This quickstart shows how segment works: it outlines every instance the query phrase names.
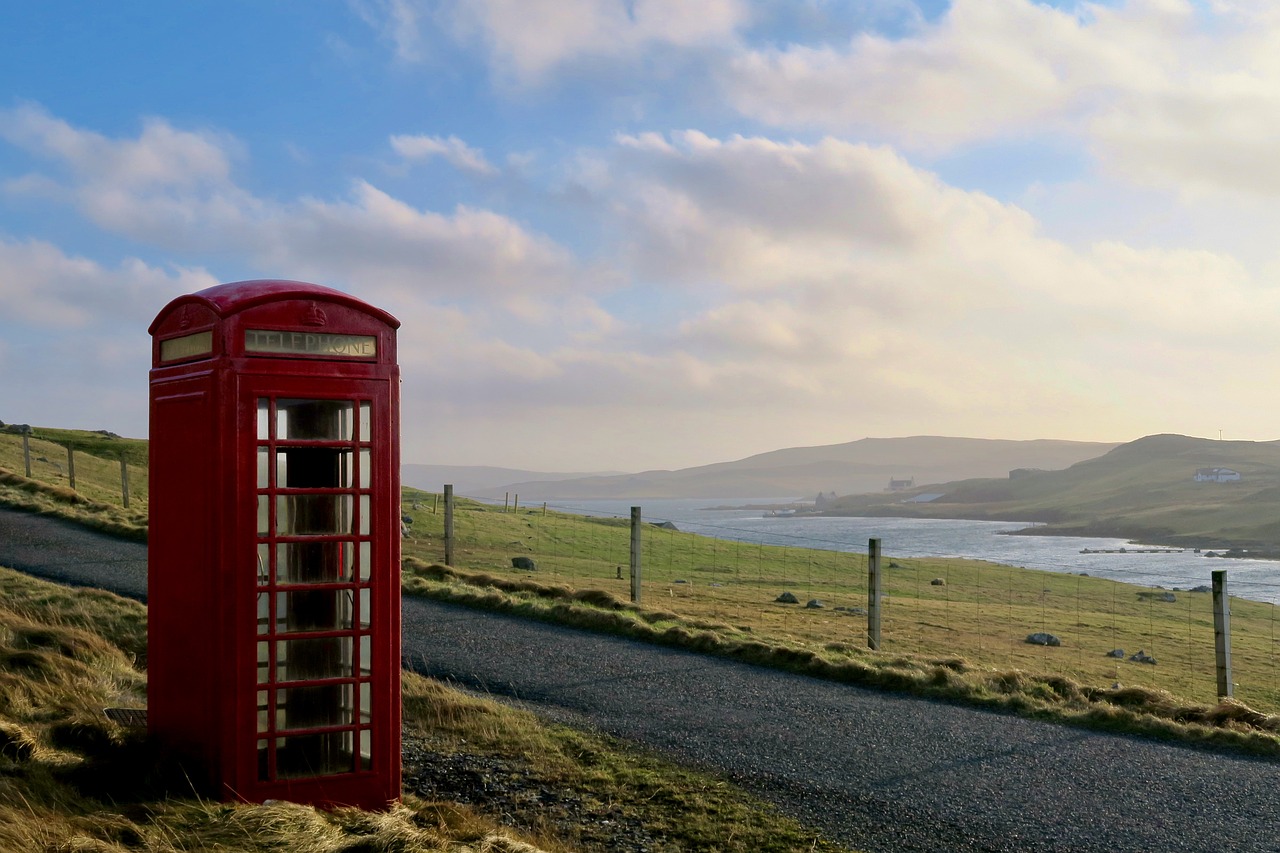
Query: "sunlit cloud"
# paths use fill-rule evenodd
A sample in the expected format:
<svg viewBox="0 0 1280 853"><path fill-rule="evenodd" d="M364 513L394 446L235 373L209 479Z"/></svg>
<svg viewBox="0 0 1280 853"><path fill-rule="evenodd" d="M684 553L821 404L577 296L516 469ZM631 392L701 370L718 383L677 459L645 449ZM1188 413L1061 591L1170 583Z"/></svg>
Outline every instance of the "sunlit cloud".
<svg viewBox="0 0 1280 853"><path fill-rule="evenodd" d="M1106 172L1118 180L1194 193L1219 190L1275 195L1280 189L1269 166L1269 149L1280 128L1280 17L1271 3L1212 3L1208 9L1187 0L1130 0L1112 7L1085 3L1065 10L1027 0L993 3L982 0L956 0L942 16L899 38L864 32L845 44L788 44L741 52L722 75L726 92L743 114L782 128L812 128L889 142L931 154L969 144L1048 135L1078 137Z"/></svg>
<svg viewBox="0 0 1280 853"><path fill-rule="evenodd" d="M455 136L446 138L422 135L413 136L403 135L395 135L390 140L393 149L407 160L425 160L435 157L440 157L458 169L484 176L489 176L497 173L497 169L487 160L482 152L469 146L462 140Z"/></svg>
<svg viewBox="0 0 1280 853"><path fill-rule="evenodd" d="M160 270L137 259L128 259L112 270L86 258L69 256L57 247L44 241L7 239L0 235L0 312L6 324L16 322L29 328L66 332L97 326L116 329L125 334L145 328L161 305L181 293L218 283L209 273L198 269Z"/></svg>
<svg viewBox="0 0 1280 853"><path fill-rule="evenodd" d="M0 116L0 133L43 154L54 166L52 174L28 176L27 182L52 199L68 200L102 228L169 251L244 252L265 269L286 269L323 279L370 283L384 290L420 291L443 299L513 296L569 290L575 283L576 263L568 252L500 213L460 206L448 213L419 209L360 179L354 183L347 199L303 198L284 202L257 197L234 182L227 165L237 144L151 122L137 138L112 140L29 108ZM405 137L404 149L414 152L422 139ZM469 148L451 148L452 157L468 156Z"/></svg>
<svg viewBox="0 0 1280 853"><path fill-rule="evenodd" d="M556 68L581 58L634 60L650 47L693 48L732 41L736 32L750 20L750 5L744 0L702 0L694 5L680 0L472 0L446 3L460 37L476 39L485 45L496 67L519 83L536 84Z"/></svg>
<svg viewBox="0 0 1280 853"><path fill-rule="evenodd" d="M623 199L632 266L647 278L703 295L710 304L685 316L669 343L699 360L708 387L758 394L781 407L877 420L895 405L932 413L948 423L978 423L992 414L974 400L996 401L1012 420L1046 434L1086 430L1104 408L1112 419L1127 405L1123 388L1153 387L1174 396L1194 393L1185 376L1217 376L1218 388L1234 387L1231 364L1269 354L1273 337L1250 313L1280 311L1280 291L1267 287L1231 257L1204 250L1138 249L1110 241L1078 250L1046 237L1026 212L977 192L954 189L886 149L828 139L811 145L754 138L713 139L697 132L665 137L620 137L611 170L614 198ZM1232 330L1230 342L1202 333L1207 316ZM1179 351L1185 373L1168 372L1169 351Z"/></svg>

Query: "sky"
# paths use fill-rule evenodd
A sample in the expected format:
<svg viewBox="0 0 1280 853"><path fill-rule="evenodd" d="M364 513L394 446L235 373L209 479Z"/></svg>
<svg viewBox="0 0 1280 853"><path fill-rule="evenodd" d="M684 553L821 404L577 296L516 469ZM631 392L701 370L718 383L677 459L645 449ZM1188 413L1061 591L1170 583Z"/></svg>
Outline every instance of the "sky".
<svg viewBox="0 0 1280 853"><path fill-rule="evenodd" d="M177 3L44 1L0 3L0 420L146 436L150 322L172 298L223 282L264 278L305 280L346 291L400 318L404 462L586 472L684 468L782 448L911 435L1122 442L1161 432L1245 440L1280 439L1280 7L1272 0L419 0L194 0Z"/></svg>

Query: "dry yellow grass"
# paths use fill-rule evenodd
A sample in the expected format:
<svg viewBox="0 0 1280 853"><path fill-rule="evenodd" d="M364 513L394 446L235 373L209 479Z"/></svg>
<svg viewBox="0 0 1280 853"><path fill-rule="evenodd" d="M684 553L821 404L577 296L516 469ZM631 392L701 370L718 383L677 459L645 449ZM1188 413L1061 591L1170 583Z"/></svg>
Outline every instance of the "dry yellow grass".
<svg viewBox="0 0 1280 853"><path fill-rule="evenodd" d="M385 812L325 811L290 803L251 805L210 802L195 795L182 770L156 745L106 719L103 707L144 707L146 680L139 667L145 642L145 606L98 590L69 589L0 568L0 850L178 853L192 851L355 853L359 851L415 851L449 853L602 853L616 848L618 822L667 841L662 848L778 853L802 850L837 851L788 819L721 780L687 770L597 735L544 723L532 715L404 673L405 739L414 749L407 779L428 763L457 756L519 770L507 801L488 809L407 793L401 804ZM483 781L483 794L493 795L492 779Z"/></svg>
<svg viewBox="0 0 1280 853"><path fill-rule="evenodd" d="M135 657L99 633L117 634L126 646L136 643L139 624L145 629L145 607L98 591L67 590L0 568L0 850L178 853L182 851L304 851L318 853L365 850L512 853L537 853L543 848L468 808L413 798L383 814L346 810L327 812L296 804L237 805L208 802L193 796L181 773L153 745L105 718L103 707L145 707L145 675L135 667Z"/></svg>

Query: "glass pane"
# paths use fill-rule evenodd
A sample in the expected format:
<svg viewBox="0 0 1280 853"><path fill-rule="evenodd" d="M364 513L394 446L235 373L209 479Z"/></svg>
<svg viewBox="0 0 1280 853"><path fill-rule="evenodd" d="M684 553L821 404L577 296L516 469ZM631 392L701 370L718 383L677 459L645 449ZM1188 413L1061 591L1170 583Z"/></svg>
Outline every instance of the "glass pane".
<svg viewBox="0 0 1280 853"><path fill-rule="evenodd" d="M308 686L277 690L276 726L278 730L318 728L350 724L354 722L354 685L348 684Z"/></svg>
<svg viewBox="0 0 1280 853"><path fill-rule="evenodd" d="M270 601L270 596L266 593L259 593L257 596L257 634L262 635L268 634L269 629L270 613L269 609Z"/></svg>
<svg viewBox="0 0 1280 853"><path fill-rule="evenodd" d="M347 581L351 579L356 544L349 542L330 542L309 542L281 543L277 545L277 581L291 583L327 583Z"/></svg>
<svg viewBox="0 0 1280 853"><path fill-rule="evenodd" d="M371 406L370 401L361 401L360 406L359 442L370 442L372 433L371 426Z"/></svg>
<svg viewBox="0 0 1280 853"><path fill-rule="evenodd" d="M269 642L257 642L258 659L257 666L258 671L257 678L258 683L266 683L269 679Z"/></svg>
<svg viewBox="0 0 1280 853"><path fill-rule="evenodd" d="M300 735L277 739L277 778L294 778L351 772L354 768L354 731L344 731L309 735Z"/></svg>
<svg viewBox="0 0 1280 853"><path fill-rule="evenodd" d="M367 771L372 768L372 764L371 731L367 729L360 731L360 769Z"/></svg>
<svg viewBox="0 0 1280 853"><path fill-rule="evenodd" d="M371 659L371 637L365 636L360 639L360 676L368 676L372 674Z"/></svg>
<svg viewBox="0 0 1280 853"><path fill-rule="evenodd" d="M353 616L353 590L315 589L277 593L277 632L325 631L351 629Z"/></svg>
<svg viewBox="0 0 1280 853"><path fill-rule="evenodd" d="M360 535L369 535L371 523L371 497L368 495L362 495L359 500L360 512L359 531Z"/></svg>
<svg viewBox="0 0 1280 853"><path fill-rule="evenodd" d="M352 469L353 455L350 451L328 448L299 447L295 448L280 448L277 452L277 488L352 488L354 481L354 473Z"/></svg>
<svg viewBox="0 0 1280 853"><path fill-rule="evenodd" d="M359 488L364 489L370 488L371 466L371 451L363 448L360 452L360 463Z"/></svg>
<svg viewBox="0 0 1280 853"><path fill-rule="evenodd" d="M259 447L257 451L257 485L259 489L265 489L270 486L269 479L269 452L267 447Z"/></svg>
<svg viewBox="0 0 1280 853"><path fill-rule="evenodd" d="M269 691L259 690L257 694L257 732L262 733L268 731L269 721ZM261 747L262 742L259 742Z"/></svg>
<svg viewBox="0 0 1280 853"><path fill-rule="evenodd" d="M257 520L258 535L265 536L269 534L270 530L270 518L268 497L264 495L258 495Z"/></svg>
<svg viewBox="0 0 1280 853"><path fill-rule="evenodd" d="M353 403L345 401L290 399L279 399L277 403L277 440L311 440L350 441L353 437Z"/></svg>
<svg viewBox="0 0 1280 853"><path fill-rule="evenodd" d="M258 585L267 585L270 574L270 546L266 543L259 543L257 547L256 569Z"/></svg>
<svg viewBox="0 0 1280 853"><path fill-rule="evenodd" d="M360 565L360 582L366 582L370 579L371 565L371 543L367 541L359 543Z"/></svg>
<svg viewBox="0 0 1280 853"><path fill-rule="evenodd" d="M360 722L366 724L370 723L371 719L371 684L363 681L360 685L360 707L359 712Z"/></svg>
<svg viewBox="0 0 1280 853"><path fill-rule="evenodd" d="M326 535L350 533L352 528L352 499L350 495L278 495L277 500L276 535Z"/></svg>
<svg viewBox="0 0 1280 853"><path fill-rule="evenodd" d="M344 677L352 676L353 665L353 642L351 637L331 637L327 638L314 638L277 641L277 680L282 681L292 681Z"/></svg>
<svg viewBox="0 0 1280 853"><path fill-rule="evenodd" d="M359 590L359 621L360 627L366 629L370 627L370 623L371 591L366 588Z"/></svg>
<svg viewBox="0 0 1280 853"><path fill-rule="evenodd" d="M257 438L261 440L266 440L270 438L269 433L269 400L265 398L258 398L257 403Z"/></svg>

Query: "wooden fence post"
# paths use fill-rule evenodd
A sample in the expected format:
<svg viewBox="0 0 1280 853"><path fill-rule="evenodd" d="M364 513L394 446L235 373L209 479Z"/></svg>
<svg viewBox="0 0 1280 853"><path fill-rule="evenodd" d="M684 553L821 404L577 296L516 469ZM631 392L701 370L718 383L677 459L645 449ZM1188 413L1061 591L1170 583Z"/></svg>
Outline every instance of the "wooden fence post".
<svg viewBox="0 0 1280 853"><path fill-rule="evenodd" d="M32 475L30 450L29 441L29 434L23 433L22 437L25 473L26 479L31 479Z"/></svg>
<svg viewBox="0 0 1280 853"><path fill-rule="evenodd" d="M881 646L881 611L882 589L881 554L881 540L877 538L870 538L868 546L868 644L870 649L878 651Z"/></svg>
<svg viewBox="0 0 1280 853"><path fill-rule="evenodd" d="M74 450L69 444L66 449L67 453L69 487L74 491L76 490L76 482L74 464Z"/></svg>
<svg viewBox="0 0 1280 853"><path fill-rule="evenodd" d="M444 561L447 566L453 566L454 546L454 502L452 485L444 485L444 544L445 548Z"/></svg>
<svg viewBox="0 0 1280 853"><path fill-rule="evenodd" d="M631 603L639 605L641 602L641 542L642 516L641 507L633 506L631 512L630 565L631 595Z"/></svg>
<svg viewBox="0 0 1280 853"><path fill-rule="evenodd" d="M1226 570L1213 570L1211 574L1212 578L1212 599L1213 603L1217 685L1218 698L1231 698L1233 694L1231 667L1229 609L1229 599L1226 587Z"/></svg>
<svg viewBox="0 0 1280 853"><path fill-rule="evenodd" d="M129 482L126 458L122 452L120 459L121 485L122 495L122 503L124 508L129 508Z"/></svg>

